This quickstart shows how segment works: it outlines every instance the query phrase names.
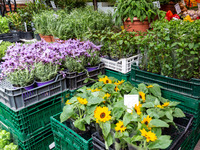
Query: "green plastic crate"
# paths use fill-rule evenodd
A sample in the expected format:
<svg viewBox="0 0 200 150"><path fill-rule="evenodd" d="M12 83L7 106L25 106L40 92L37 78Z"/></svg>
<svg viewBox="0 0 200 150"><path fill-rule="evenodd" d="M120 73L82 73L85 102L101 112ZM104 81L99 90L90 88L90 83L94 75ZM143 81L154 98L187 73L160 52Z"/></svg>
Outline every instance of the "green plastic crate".
<svg viewBox="0 0 200 150"><path fill-rule="evenodd" d="M139 69L139 67L133 64L132 66L131 73L131 79L133 82L142 83L156 83L160 85L164 89L168 91L176 92L176 93L184 95L200 100L200 79L191 79L190 81L186 81L173 78L167 77L160 75L152 73L145 71Z"/></svg>
<svg viewBox="0 0 200 150"><path fill-rule="evenodd" d="M1 118L3 117L5 121L10 127L15 129L17 130L19 134L18 135L21 141L25 141L25 140L30 138L32 135L40 130L42 130L47 127L46 126L50 124L50 117L60 112L61 112L61 97L62 99L64 92L53 97L39 103L23 109L17 112L15 112L6 106L4 104L0 103L0 114Z"/></svg>
<svg viewBox="0 0 200 150"><path fill-rule="evenodd" d="M53 133L55 145L56 149L61 150L89 150L93 148L92 142L92 138L90 137L87 138L89 139L85 139L68 127L65 124L61 123L60 122L60 113L52 117L51 118L51 125Z"/></svg>
<svg viewBox="0 0 200 150"><path fill-rule="evenodd" d="M3 129L11 133L11 138L13 139L13 143L17 145L18 145L20 150L49 150L49 145L54 141L53 137L53 133L52 133L50 124L45 128L41 131L37 132L34 134L33 134L31 138L26 140L27 141L22 141L18 138L17 134L18 134L16 130L9 127L5 124L0 121L0 129Z"/></svg>
<svg viewBox="0 0 200 150"><path fill-rule="evenodd" d="M131 81L131 79L130 72L125 74L118 72L107 69L105 69L105 75L107 75L109 77L113 77L119 80L123 80L122 79L126 81Z"/></svg>

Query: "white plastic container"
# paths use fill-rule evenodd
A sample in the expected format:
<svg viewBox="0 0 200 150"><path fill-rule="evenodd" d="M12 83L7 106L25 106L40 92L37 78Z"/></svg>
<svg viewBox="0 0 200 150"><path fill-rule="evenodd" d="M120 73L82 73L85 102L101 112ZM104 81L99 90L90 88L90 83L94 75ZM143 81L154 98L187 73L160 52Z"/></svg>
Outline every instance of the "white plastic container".
<svg viewBox="0 0 200 150"><path fill-rule="evenodd" d="M101 58L101 62L102 62L105 64L105 68L107 68L115 71L120 72L125 74L131 71L131 65L135 62L138 66L140 58L140 54L127 58L124 58L117 61L110 60L105 58Z"/></svg>

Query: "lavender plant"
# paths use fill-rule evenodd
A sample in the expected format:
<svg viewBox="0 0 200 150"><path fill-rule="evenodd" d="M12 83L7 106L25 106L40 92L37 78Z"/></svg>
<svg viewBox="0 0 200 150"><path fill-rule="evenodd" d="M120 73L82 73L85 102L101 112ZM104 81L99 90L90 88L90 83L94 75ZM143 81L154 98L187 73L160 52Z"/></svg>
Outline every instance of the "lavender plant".
<svg viewBox="0 0 200 150"><path fill-rule="evenodd" d="M47 63L45 64L41 62L40 63L36 63L35 66L35 74L36 80L42 82L49 81L55 78L57 74L58 70L58 65L54 65L51 63Z"/></svg>

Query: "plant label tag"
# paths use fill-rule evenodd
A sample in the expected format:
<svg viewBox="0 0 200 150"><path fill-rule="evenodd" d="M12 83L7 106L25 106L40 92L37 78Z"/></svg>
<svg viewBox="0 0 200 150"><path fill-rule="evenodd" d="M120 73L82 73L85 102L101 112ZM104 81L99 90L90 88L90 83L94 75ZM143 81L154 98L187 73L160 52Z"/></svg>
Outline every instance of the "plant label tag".
<svg viewBox="0 0 200 150"><path fill-rule="evenodd" d="M49 149L51 150L51 149L55 148L55 142L53 142L53 143L49 145Z"/></svg>
<svg viewBox="0 0 200 150"><path fill-rule="evenodd" d="M153 3L154 7L156 7L160 9L161 8L160 3L159 1L154 1Z"/></svg>
<svg viewBox="0 0 200 150"><path fill-rule="evenodd" d="M27 33L27 25L25 21L24 24L25 30Z"/></svg>
<svg viewBox="0 0 200 150"><path fill-rule="evenodd" d="M51 4L54 9L56 9L56 6L54 1L50 1Z"/></svg>
<svg viewBox="0 0 200 150"><path fill-rule="evenodd" d="M139 105L139 95L137 94L133 95L124 95L124 105L127 106L128 110L127 108L127 112L131 113L133 108L135 107L135 104Z"/></svg>
<svg viewBox="0 0 200 150"><path fill-rule="evenodd" d="M177 14L181 13L180 5L178 3L173 7L175 7Z"/></svg>
<svg viewBox="0 0 200 150"><path fill-rule="evenodd" d="M197 3L198 7L198 10L200 10L200 3Z"/></svg>
<svg viewBox="0 0 200 150"><path fill-rule="evenodd" d="M0 45L3 41L4 40L0 40Z"/></svg>

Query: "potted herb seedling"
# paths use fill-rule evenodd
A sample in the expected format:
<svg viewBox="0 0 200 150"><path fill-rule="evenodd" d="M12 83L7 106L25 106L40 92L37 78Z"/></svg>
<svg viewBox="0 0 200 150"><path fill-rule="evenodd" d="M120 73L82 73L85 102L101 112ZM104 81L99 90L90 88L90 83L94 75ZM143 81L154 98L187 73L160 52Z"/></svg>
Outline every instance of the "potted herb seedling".
<svg viewBox="0 0 200 150"><path fill-rule="evenodd" d="M34 88L34 76L35 70L32 68L28 68L22 69L24 68L19 68L12 72L10 72L7 74L6 75L6 76L8 80L9 81L11 82L13 86L17 88L18 87L23 87L27 90L30 90Z"/></svg>
<svg viewBox="0 0 200 150"><path fill-rule="evenodd" d="M158 8L154 7L154 6L151 0L132 0L134 1L126 0L119 0L116 4L116 10L114 16L113 16L116 20L116 24L121 24L119 23L123 22L125 29L132 32L133 30L136 31L146 32L147 29L149 29L149 24L151 21L151 20L155 19L156 16L158 12Z"/></svg>
<svg viewBox="0 0 200 150"><path fill-rule="evenodd" d="M1 26L0 30L0 34L4 33L8 33L10 31L9 28L9 24L7 18L5 17L0 16L0 28Z"/></svg>
<svg viewBox="0 0 200 150"><path fill-rule="evenodd" d="M38 62L40 63L36 63L35 66L35 74L36 82L38 87L48 84L54 81L58 71L58 65L52 64L53 63L48 63Z"/></svg>

